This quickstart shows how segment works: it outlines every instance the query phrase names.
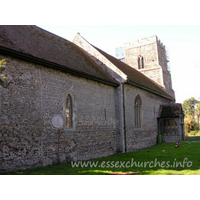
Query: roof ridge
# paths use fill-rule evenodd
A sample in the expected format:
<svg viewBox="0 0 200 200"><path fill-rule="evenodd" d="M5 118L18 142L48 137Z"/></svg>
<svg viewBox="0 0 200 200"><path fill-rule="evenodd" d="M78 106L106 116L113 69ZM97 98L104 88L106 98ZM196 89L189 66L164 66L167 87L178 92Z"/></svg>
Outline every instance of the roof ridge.
<svg viewBox="0 0 200 200"><path fill-rule="evenodd" d="M107 76L108 76L115 82L118 83L112 76L110 76L111 75L107 73L93 61L89 55L89 53L82 48L77 45L74 43L73 43L75 47L79 49L82 54L89 60L89 62L96 66L99 70Z"/></svg>
<svg viewBox="0 0 200 200"><path fill-rule="evenodd" d="M93 59L95 63L97 60L102 64L100 68L107 74L108 74L116 81L120 83L123 83L127 81L127 75L108 59L102 53L98 51L98 48L97 48L90 43L78 33L75 37L73 41L73 43L77 44L77 45L89 54L92 59ZM98 54L98 55L96 54L97 52ZM100 57L98 56L101 55ZM108 63L109 61L109 65Z"/></svg>
<svg viewBox="0 0 200 200"><path fill-rule="evenodd" d="M174 98L170 95L159 85L153 81L153 80L146 76L142 73L132 67L127 64L123 62L111 55L98 48L94 46L92 47L96 48L100 53L106 54L106 56L110 57L116 61L117 62L121 64L121 65L125 65L127 67L135 73L140 75L141 76L145 79L146 79L151 82L154 86L158 88L164 92L166 97L174 100ZM144 88L142 89L148 88L146 89L150 89L154 91L154 89L147 87L143 86L145 85L139 84L137 82L137 85L140 85ZM129 80L129 75L128 77L128 82L131 83L132 81ZM158 92L158 93L160 92L156 91L154 92ZM108 57L107 59L109 59ZM134 81L132 82L134 83Z"/></svg>

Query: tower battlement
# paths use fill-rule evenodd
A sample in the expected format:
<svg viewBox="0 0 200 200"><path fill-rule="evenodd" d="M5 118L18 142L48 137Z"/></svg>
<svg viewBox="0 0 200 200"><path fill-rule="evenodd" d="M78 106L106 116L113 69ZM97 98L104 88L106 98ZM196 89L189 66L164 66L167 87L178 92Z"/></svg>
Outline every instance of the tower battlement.
<svg viewBox="0 0 200 200"><path fill-rule="evenodd" d="M169 57L167 49L163 43L161 41L156 35L153 36L144 38L130 42L125 43L123 47L117 48L116 49L116 57L121 60L123 55L123 61L130 66L138 70L145 75L151 79L165 89L170 95L175 96L172 86L170 70L169 63Z"/></svg>
<svg viewBox="0 0 200 200"><path fill-rule="evenodd" d="M165 49L165 45L160 41L156 35L148 37L146 37L141 39L135 40L131 42L124 43L124 48L126 49L133 48L149 44L154 43L156 43L157 42L161 48Z"/></svg>

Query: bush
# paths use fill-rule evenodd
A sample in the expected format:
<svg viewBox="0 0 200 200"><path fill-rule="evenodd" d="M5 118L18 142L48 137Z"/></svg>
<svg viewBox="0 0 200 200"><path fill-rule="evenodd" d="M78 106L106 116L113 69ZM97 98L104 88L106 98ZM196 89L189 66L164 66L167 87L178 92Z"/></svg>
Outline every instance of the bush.
<svg viewBox="0 0 200 200"><path fill-rule="evenodd" d="M199 130L199 126L195 121L194 119L189 118L185 118L184 121L185 132L186 134L191 132L192 131Z"/></svg>
<svg viewBox="0 0 200 200"><path fill-rule="evenodd" d="M188 133L190 133L192 126L192 120L189 118L185 118L184 121L185 131L186 135Z"/></svg>
<svg viewBox="0 0 200 200"><path fill-rule="evenodd" d="M200 136L200 130L195 130L193 131L189 131L191 132L186 135L190 136Z"/></svg>

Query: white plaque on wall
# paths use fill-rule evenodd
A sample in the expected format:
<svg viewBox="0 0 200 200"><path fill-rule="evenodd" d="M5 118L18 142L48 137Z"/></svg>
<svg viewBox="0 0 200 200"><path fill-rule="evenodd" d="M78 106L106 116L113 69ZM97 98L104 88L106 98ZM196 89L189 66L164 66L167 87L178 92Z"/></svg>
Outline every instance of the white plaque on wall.
<svg viewBox="0 0 200 200"><path fill-rule="evenodd" d="M55 115L52 119L52 125L56 128L62 128L63 126L63 119L61 115Z"/></svg>

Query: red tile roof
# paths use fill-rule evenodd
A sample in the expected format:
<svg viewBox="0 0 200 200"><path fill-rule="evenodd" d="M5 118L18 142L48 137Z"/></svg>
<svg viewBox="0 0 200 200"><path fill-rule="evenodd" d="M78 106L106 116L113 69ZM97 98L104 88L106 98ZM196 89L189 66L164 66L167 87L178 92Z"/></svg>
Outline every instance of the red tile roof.
<svg viewBox="0 0 200 200"><path fill-rule="evenodd" d="M158 118L168 118L179 117L182 113L183 115L182 105L180 104L171 104L169 105L161 105L160 108L158 115Z"/></svg>

